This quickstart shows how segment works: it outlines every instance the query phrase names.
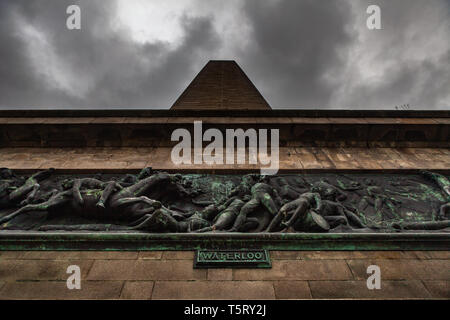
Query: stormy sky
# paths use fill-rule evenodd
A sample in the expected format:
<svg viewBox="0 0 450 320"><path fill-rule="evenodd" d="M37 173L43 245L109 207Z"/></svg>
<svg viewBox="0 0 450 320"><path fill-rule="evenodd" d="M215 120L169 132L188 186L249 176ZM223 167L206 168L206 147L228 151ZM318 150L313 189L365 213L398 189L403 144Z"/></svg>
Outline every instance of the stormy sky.
<svg viewBox="0 0 450 320"><path fill-rule="evenodd" d="M0 0L0 109L38 108L168 108L208 60L236 60L273 108L304 108L413 109L450 109L450 0L342 0L328 1L306 0L167 0L163 1L135 0ZM66 7L75 3L81 7L81 30L67 30L66 25ZM381 30L369 30L366 26L367 8L371 3L381 7Z"/></svg>

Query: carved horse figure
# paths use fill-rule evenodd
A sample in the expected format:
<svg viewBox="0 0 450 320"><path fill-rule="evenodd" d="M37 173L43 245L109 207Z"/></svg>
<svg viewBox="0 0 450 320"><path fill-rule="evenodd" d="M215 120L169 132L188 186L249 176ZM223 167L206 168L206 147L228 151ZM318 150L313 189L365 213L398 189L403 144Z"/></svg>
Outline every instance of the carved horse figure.
<svg viewBox="0 0 450 320"><path fill-rule="evenodd" d="M155 209L163 207L160 202L149 198L146 195L156 191L167 190L180 187L175 184L180 180L178 176L162 172L151 175L147 178L143 179L132 185L124 188L113 181L105 183L95 179L88 178L74 181L73 183L66 183L66 187L73 185L70 189L56 193L50 197L47 201L35 204L28 204L0 219L0 224L6 223L15 217L26 212L35 211L47 211L51 213L57 210L68 210L76 214L91 217L111 217L118 220L125 220L132 221L138 219L147 214L152 213ZM87 186L87 189L82 189L83 186Z"/></svg>

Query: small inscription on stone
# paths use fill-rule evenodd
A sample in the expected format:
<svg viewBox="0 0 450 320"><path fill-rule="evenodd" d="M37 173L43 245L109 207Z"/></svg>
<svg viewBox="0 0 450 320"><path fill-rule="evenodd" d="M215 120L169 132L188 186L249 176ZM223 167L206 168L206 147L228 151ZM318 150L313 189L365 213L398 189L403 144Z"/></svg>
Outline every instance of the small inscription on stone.
<svg viewBox="0 0 450 320"><path fill-rule="evenodd" d="M243 250L205 250L201 249L196 252L194 260L194 268L271 268L271 264L269 254L266 250L261 249Z"/></svg>

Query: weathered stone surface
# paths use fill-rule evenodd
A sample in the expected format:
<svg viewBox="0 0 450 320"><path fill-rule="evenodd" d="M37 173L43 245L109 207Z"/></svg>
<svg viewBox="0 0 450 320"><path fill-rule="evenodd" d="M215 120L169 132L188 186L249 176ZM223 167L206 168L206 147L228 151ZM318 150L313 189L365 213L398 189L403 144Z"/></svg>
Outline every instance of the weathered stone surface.
<svg viewBox="0 0 450 320"><path fill-rule="evenodd" d="M23 256L25 252L23 251L0 251L0 259L19 259Z"/></svg>
<svg viewBox="0 0 450 320"><path fill-rule="evenodd" d="M210 280L233 280L233 273L232 269L225 269L219 268L217 269L208 269L207 274L207 279Z"/></svg>
<svg viewBox="0 0 450 320"><path fill-rule="evenodd" d="M123 283L122 281L110 281L106 282L100 281L82 281L80 290L74 289L70 290L68 289L65 281L40 281L24 282L8 282L0 290L0 299L73 299L115 299L119 298Z"/></svg>
<svg viewBox="0 0 450 320"><path fill-rule="evenodd" d="M274 268L262 270L224 269L211 269L193 270L192 259L186 259L186 252L172 252L166 259L160 251L129 252L121 259L120 251L110 256L107 252L73 252L67 256L65 252L51 252L47 255L34 256L35 252L17 252L10 251L6 258L0 257L0 299L111 299L148 299L155 294L158 282L159 293L155 296L163 299L179 297L201 299L231 299L238 298L242 295L244 299L275 298L279 299L338 298L449 298L448 260L432 258L435 253L437 258L442 258L443 250L436 253L429 251L385 251L381 252L357 251L271 251ZM68 264L77 264L81 266L82 276L82 290L67 290L65 281L69 275L65 273ZM366 272L367 266L377 262L381 268L381 290L368 290L366 284L367 276ZM14 255L29 257L25 259L16 259ZM137 259L127 259L136 256L129 253L139 254ZM245 293L240 293L241 285ZM196 292L198 283L200 292Z"/></svg>
<svg viewBox="0 0 450 320"><path fill-rule="evenodd" d="M270 253L270 257L274 260L293 260L302 259L303 256L302 251L271 251Z"/></svg>
<svg viewBox="0 0 450 320"><path fill-rule="evenodd" d="M328 260L363 259L418 259L417 252L419 251L273 251L271 254L272 259L281 260L320 260L324 259Z"/></svg>
<svg viewBox="0 0 450 320"><path fill-rule="evenodd" d="M159 260L162 258L163 252L161 251L140 251L139 254L138 258L141 259Z"/></svg>
<svg viewBox="0 0 450 320"><path fill-rule="evenodd" d="M416 251L414 252L419 258L424 259L450 259L450 251Z"/></svg>
<svg viewBox="0 0 450 320"><path fill-rule="evenodd" d="M429 280L450 280L450 260L439 260L435 259L431 260L421 261L421 263L415 263L412 261L409 263L413 265L412 266L411 270L414 278L418 279Z"/></svg>
<svg viewBox="0 0 450 320"><path fill-rule="evenodd" d="M235 61L209 61L196 76L185 90L172 105L171 110L180 110L184 109L193 110L267 110L272 110L269 105L240 67Z"/></svg>
<svg viewBox="0 0 450 320"><path fill-rule="evenodd" d="M88 280L206 280L206 276L207 270L193 269L191 260L138 260L134 261L130 260L96 260L88 276Z"/></svg>
<svg viewBox="0 0 450 320"><path fill-rule="evenodd" d="M149 147L95 148L77 148L73 146L69 148L2 148L0 155L0 167L7 167L13 169L42 169L53 167L57 169L95 170L122 169L133 169L137 170L147 166L160 170L174 169L170 159L171 148L159 146ZM333 169L357 169L357 167L351 167L351 164L361 165L364 169L410 169L447 170L449 163L448 159L450 152L445 148L430 149L426 148L375 148L371 149L359 148L348 148L346 157L338 153L341 149L323 146L319 148L310 147L294 148L299 146L299 142L290 142L288 147L280 146L280 170L289 169L296 166L300 169L310 170L315 169L326 169L325 164ZM315 156L314 149L319 150L328 158L321 163ZM228 167L225 165L215 165L207 168L201 167L205 171L216 170ZM233 167L247 170L252 167L248 164ZM194 165L185 165L181 168L191 169L197 167ZM427 155L431 157L430 161L424 159ZM439 153L430 154L433 150ZM281 156L290 153L289 157ZM78 157L73 157L74 153Z"/></svg>
<svg viewBox="0 0 450 320"><path fill-rule="evenodd" d="M426 280L428 281L423 281L425 285L425 286L430 293L433 298L441 298L450 299L450 280L436 280L438 281L431 280L433 281Z"/></svg>
<svg viewBox="0 0 450 320"><path fill-rule="evenodd" d="M275 295L272 283L265 281L197 281L193 282L189 281L156 281L154 289L152 299L234 299L238 300L259 299L275 299Z"/></svg>
<svg viewBox="0 0 450 320"><path fill-rule="evenodd" d="M120 297L122 299L145 300L151 298L153 289L154 283L153 281L126 281L122 290Z"/></svg>
<svg viewBox="0 0 450 320"><path fill-rule="evenodd" d="M312 297L318 299L330 299L353 298L376 298L380 299L387 298L432 298L432 297L421 281L414 280L400 281L381 280L381 289L368 290L366 281L309 281Z"/></svg>
<svg viewBox="0 0 450 320"><path fill-rule="evenodd" d="M318 261L308 260L282 260L272 262L272 269L259 269L255 270L241 269L232 270L234 271L233 279L236 280L317 280L321 279L334 280L344 280L351 279L352 275L345 261L327 260Z"/></svg>
<svg viewBox="0 0 450 320"><path fill-rule="evenodd" d="M415 279L430 280L445 280L450 279L450 260L416 260L396 259L394 260L349 260L348 263L356 279L362 280L367 278L367 267L370 265L376 265L380 267L382 279L397 280Z"/></svg>
<svg viewBox="0 0 450 320"><path fill-rule="evenodd" d="M275 294L277 299L311 299L311 294L308 282L306 281L278 281L274 283Z"/></svg>
<svg viewBox="0 0 450 320"><path fill-rule="evenodd" d="M76 265L80 267L81 275L81 280L85 279L93 263L93 260L2 260L0 263L0 279L9 281L12 280L66 280L69 275L66 273L67 269L70 265Z"/></svg>
<svg viewBox="0 0 450 320"><path fill-rule="evenodd" d="M138 252L126 251L29 251L24 253L21 259L30 259L37 260L41 259L46 260L57 260L80 259L102 259L106 260L117 259L121 260L128 259L137 259L138 255Z"/></svg>
<svg viewBox="0 0 450 320"><path fill-rule="evenodd" d="M194 257L194 251L164 251L163 254L163 259L172 260L190 260L192 261Z"/></svg>

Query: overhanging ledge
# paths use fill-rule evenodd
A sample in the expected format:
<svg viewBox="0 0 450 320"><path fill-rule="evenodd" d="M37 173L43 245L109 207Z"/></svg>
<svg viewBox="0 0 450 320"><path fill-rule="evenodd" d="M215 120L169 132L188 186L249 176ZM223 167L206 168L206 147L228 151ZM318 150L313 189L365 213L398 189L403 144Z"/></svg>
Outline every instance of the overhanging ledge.
<svg viewBox="0 0 450 320"><path fill-rule="evenodd" d="M204 234L158 234L111 232L50 232L1 231L0 236L0 250L101 250L108 251L121 250L125 251L144 250L183 250L210 249L227 249L260 248L270 250L450 250L450 233L363 233L359 234L351 233L291 233L287 234L275 233L252 234L236 233Z"/></svg>

